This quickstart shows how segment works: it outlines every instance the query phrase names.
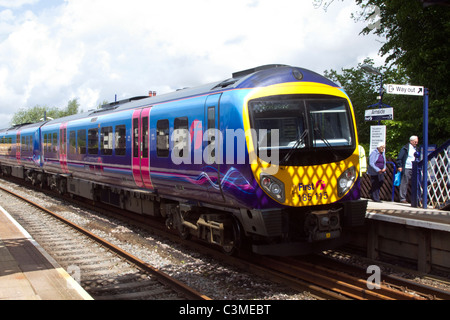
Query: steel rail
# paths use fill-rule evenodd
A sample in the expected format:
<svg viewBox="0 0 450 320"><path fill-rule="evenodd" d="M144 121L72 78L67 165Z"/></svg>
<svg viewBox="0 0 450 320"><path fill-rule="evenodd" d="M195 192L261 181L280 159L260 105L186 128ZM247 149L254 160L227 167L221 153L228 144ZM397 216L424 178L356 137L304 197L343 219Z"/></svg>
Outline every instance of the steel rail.
<svg viewBox="0 0 450 320"><path fill-rule="evenodd" d="M1 190L10 194L24 201L54 217L78 231L127 260L131 262L144 271L154 275L163 283L173 288L173 289L191 300L213 300L208 297L200 293L181 282L171 277L167 274L123 250L117 246L101 238L84 228L75 224L61 216L22 196L0 186L0 190Z"/></svg>

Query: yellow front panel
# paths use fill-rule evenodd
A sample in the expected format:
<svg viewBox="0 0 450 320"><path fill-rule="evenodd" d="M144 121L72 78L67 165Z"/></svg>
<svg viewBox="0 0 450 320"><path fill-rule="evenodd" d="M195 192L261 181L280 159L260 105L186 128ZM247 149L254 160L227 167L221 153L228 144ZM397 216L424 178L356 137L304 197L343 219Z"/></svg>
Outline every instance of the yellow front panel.
<svg viewBox="0 0 450 320"><path fill-rule="evenodd" d="M286 196L285 205L297 207L329 204L341 200L338 196L337 183L339 177L349 168L354 166L359 173L359 157L358 148L356 148L354 153L346 160L336 163L301 167L295 166L285 166L271 165L258 158L254 149L253 139L250 133L246 135L252 171L256 179L260 185L260 177L261 173L267 173L282 181L285 185L285 192ZM286 83L263 88L259 88L252 91L248 96L244 105L244 126L247 133L251 129L248 110L248 102L254 99L278 95L307 94L312 94L331 95L347 99L351 107L351 105L345 93L337 88L316 83ZM358 144L356 130L355 131L356 146ZM354 114L352 113L353 126L355 123Z"/></svg>

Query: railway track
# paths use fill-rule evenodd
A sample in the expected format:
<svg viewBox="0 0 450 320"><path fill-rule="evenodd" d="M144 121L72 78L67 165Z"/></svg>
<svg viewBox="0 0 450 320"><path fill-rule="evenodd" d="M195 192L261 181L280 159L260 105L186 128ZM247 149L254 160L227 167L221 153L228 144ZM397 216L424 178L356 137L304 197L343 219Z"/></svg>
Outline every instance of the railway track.
<svg viewBox="0 0 450 320"><path fill-rule="evenodd" d="M450 292L423 285L397 277L390 277L383 274L383 282L380 290L370 290L367 286L368 274L361 270L349 269L349 266L329 259L315 257L314 259L304 257L300 260L290 259L273 259L257 256L244 256L240 259L224 256L218 251L191 242L187 243L177 236L172 239L194 248L199 252L205 252L205 254L225 263L253 273L262 277L289 287L299 292L309 291L315 297L321 299L346 300L356 299L360 300L428 300L439 299L450 300ZM110 280L97 279L82 281L88 291L96 298L112 299L115 297L120 299L133 298L125 293L121 297L121 292L111 293L115 289L119 290L141 286L137 282L148 280L145 275L138 274L136 279L125 274L116 278L124 281L115 283ZM143 221L136 223L145 228ZM152 282L147 284L152 288ZM141 260L137 262L145 264ZM162 231L167 234L167 230Z"/></svg>
<svg viewBox="0 0 450 320"><path fill-rule="evenodd" d="M256 263L279 274L286 281L290 281L292 286L306 286L310 291L318 296L326 299L341 300L450 300L450 291L445 290L421 284L399 277L383 275L375 290L368 287L368 281L369 275L365 273L360 269L341 263L324 258L315 257L311 258L304 257L296 259L290 258L274 259L266 257L256 257L251 259Z"/></svg>
<svg viewBox="0 0 450 320"><path fill-rule="evenodd" d="M163 300L208 300L210 299L148 264L87 230L74 224L61 216L11 191L0 187L5 207L15 218L52 257L75 278L86 291L96 300L117 300L140 299ZM8 206L8 197L13 197L23 203L23 206Z"/></svg>

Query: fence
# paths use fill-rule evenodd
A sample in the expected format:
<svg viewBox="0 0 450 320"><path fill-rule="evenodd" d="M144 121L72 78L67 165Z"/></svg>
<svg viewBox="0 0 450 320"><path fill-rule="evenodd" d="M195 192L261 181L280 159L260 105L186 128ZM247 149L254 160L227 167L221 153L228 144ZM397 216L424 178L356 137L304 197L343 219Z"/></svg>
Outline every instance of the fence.
<svg viewBox="0 0 450 320"><path fill-rule="evenodd" d="M386 201L399 201L399 187L393 187L393 183L396 171L395 160L388 159L387 166L384 183L380 191L380 196L381 200ZM362 175L361 184L361 197L370 199L371 180L369 175L366 173ZM408 194L408 199L410 199L411 190L409 187Z"/></svg>
<svg viewBox="0 0 450 320"><path fill-rule="evenodd" d="M450 182L449 178L450 170L450 139L448 141L428 156L427 185L427 205L439 209L445 209L450 207ZM417 173L418 181L417 194L418 198L416 203L423 207L423 197L421 196L423 193L423 160L417 164ZM413 196L413 204L415 200Z"/></svg>
<svg viewBox="0 0 450 320"><path fill-rule="evenodd" d="M428 156L428 170L427 205L436 209L446 210L450 210L450 139L448 141ZM388 160L385 181L380 192L380 199L386 201L399 201L399 187L393 187L393 183L396 170L395 160ZM418 178L412 180L412 185L417 184L417 188L409 186L407 198L413 205L419 205L423 207L422 186L423 177L422 172L423 162L417 162L417 172L412 174ZM363 174L361 181L361 196L364 198L370 198L371 181L369 175Z"/></svg>

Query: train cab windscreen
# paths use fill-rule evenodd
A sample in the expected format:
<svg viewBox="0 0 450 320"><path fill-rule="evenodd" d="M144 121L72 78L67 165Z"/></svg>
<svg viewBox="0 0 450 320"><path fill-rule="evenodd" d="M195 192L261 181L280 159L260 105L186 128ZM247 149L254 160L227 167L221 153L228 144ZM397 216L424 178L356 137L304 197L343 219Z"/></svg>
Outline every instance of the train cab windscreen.
<svg viewBox="0 0 450 320"><path fill-rule="evenodd" d="M267 155L271 156L271 152L279 152L280 165L296 166L320 164L332 161L336 162L348 158L356 148L355 139L355 133L350 108L346 100L342 98L318 95L309 96L276 96L249 101L249 111L252 127L255 131L257 138L255 142L255 148L262 159Z"/></svg>

